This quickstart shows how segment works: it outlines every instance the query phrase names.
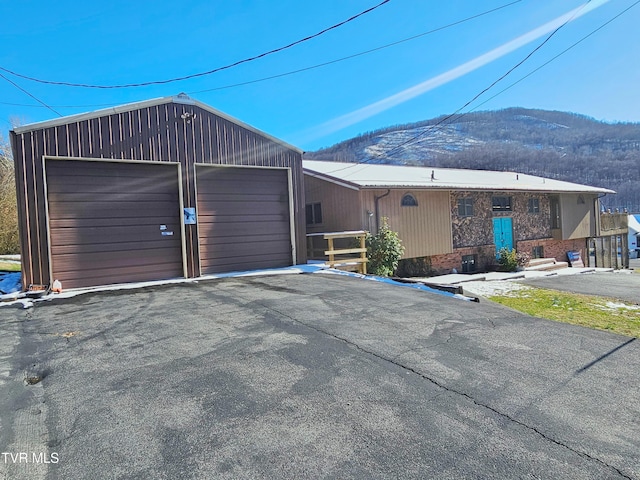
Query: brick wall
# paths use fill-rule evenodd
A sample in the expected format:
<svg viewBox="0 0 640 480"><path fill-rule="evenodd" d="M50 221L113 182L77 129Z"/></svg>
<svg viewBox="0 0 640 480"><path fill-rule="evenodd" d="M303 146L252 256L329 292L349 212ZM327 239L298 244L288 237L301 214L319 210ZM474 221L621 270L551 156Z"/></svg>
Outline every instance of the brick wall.
<svg viewBox="0 0 640 480"><path fill-rule="evenodd" d="M513 232L515 241L551 238L550 219L550 203L548 194L520 192L483 192L457 191L451 193L451 209L453 244L453 248L472 247L493 244L493 217L511 217L513 221ZM511 197L512 210L508 212L492 212L492 196L504 196ZM459 216L458 203L461 198L470 198L473 202L473 216ZM530 199L538 199L539 212L533 213L529 212L529 203Z"/></svg>
<svg viewBox="0 0 640 480"><path fill-rule="evenodd" d="M558 261L567 261L566 251L580 251L583 260L586 265L586 239L561 240L545 239L541 239L539 240L521 241L516 243L516 248L518 252L523 252L531 254L533 246L542 246L544 250L544 258L554 258Z"/></svg>

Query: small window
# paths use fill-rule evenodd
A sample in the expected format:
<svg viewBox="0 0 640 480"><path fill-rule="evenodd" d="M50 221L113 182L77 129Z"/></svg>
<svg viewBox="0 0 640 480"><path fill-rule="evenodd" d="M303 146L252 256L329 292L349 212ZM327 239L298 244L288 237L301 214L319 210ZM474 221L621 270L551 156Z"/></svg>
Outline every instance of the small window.
<svg viewBox="0 0 640 480"><path fill-rule="evenodd" d="M322 211L320 203L316 203L312 204L306 204L306 225L322 224Z"/></svg>
<svg viewBox="0 0 640 480"><path fill-rule="evenodd" d="M537 198L530 198L528 202L528 211L529 213L533 213L535 214L540 213L540 206L539 199Z"/></svg>
<svg viewBox="0 0 640 480"><path fill-rule="evenodd" d="M578 195L577 202L577 204L585 204L585 200L583 195Z"/></svg>
<svg viewBox="0 0 640 480"><path fill-rule="evenodd" d="M477 255L462 255L462 273L471 273L476 271L477 267Z"/></svg>
<svg viewBox="0 0 640 480"><path fill-rule="evenodd" d="M401 202L401 206L418 206L418 205L417 201L413 195L409 194L405 194L402 198Z"/></svg>
<svg viewBox="0 0 640 480"><path fill-rule="evenodd" d="M512 211L512 198L505 196L498 196L492 198L492 211Z"/></svg>
<svg viewBox="0 0 640 480"><path fill-rule="evenodd" d="M544 251L543 246L534 246L532 249L532 258L536 259L539 258L544 258Z"/></svg>
<svg viewBox="0 0 640 480"><path fill-rule="evenodd" d="M461 217L470 217L474 215L473 206L473 199L470 197L467 197L458 199L458 215Z"/></svg>

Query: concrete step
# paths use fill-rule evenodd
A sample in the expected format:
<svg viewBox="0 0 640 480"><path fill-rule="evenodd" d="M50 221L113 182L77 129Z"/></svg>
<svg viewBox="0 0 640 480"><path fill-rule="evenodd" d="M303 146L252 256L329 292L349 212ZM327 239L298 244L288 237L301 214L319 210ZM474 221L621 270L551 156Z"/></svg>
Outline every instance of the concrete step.
<svg viewBox="0 0 640 480"><path fill-rule="evenodd" d="M568 268L568 262L560 262L555 260L551 258L552 262L543 262L545 263L539 262L532 266L530 261L530 266L525 268L525 271L548 271L561 269Z"/></svg>
<svg viewBox="0 0 640 480"><path fill-rule="evenodd" d="M555 264L557 259L553 258L537 258L535 259L531 259L528 264L528 267L535 267L539 265L550 264Z"/></svg>

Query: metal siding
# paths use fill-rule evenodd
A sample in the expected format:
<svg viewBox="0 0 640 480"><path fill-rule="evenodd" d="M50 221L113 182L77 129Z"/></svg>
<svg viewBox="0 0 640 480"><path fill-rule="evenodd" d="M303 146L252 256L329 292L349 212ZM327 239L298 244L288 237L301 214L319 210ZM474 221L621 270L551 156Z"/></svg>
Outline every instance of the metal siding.
<svg viewBox="0 0 640 480"><path fill-rule="evenodd" d="M292 247L290 229L288 179L287 170L272 169L196 166L198 200L197 198L201 268L203 274L286 266L292 264Z"/></svg>
<svg viewBox="0 0 640 480"><path fill-rule="evenodd" d="M301 263L306 262L304 214L304 193L301 154L251 130L196 106L168 102L164 104L145 107L138 112L107 113L103 116L16 134L12 132L12 142L16 167L16 183L18 187L20 232L23 251L23 279L25 286L29 283L49 283L49 256L45 226L42 163L43 156L76 157L134 160L152 160L166 162L178 162L182 165L184 206L195 206L194 163L237 164L290 167L292 172L297 259ZM197 238L197 226L186 226L188 276L199 273ZM198 114L191 124L186 124L180 116L185 112L192 112Z"/></svg>
<svg viewBox="0 0 640 480"><path fill-rule="evenodd" d="M371 230L375 229L375 224L370 228L368 224L368 217L366 210L362 208L359 191L343 187L329 182L305 175L304 181L305 185L306 204L321 203L323 223L319 224L306 226L307 233L313 233L360 230Z"/></svg>
<svg viewBox="0 0 640 480"><path fill-rule="evenodd" d="M405 248L404 258L413 258L450 253L453 251L449 191L434 191L397 189L391 191L389 195L379 200L379 216L388 218L391 229L398 232ZM370 211L375 212L375 204L374 197L384 195L388 190L363 190L363 207ZM401 198L408 193L412 194L418 202L418 206L412 207L401 207Z"/></svg>
<svg viewBox="0 0 640 480"><path fill-rule="evenodd" d="M65 289L96 285L182 277L182 249L180 231L179 195L177 169L169 165L58 160L47 159L46 163L53 277L61 281ZM171 237L162 233L173 232ZM167 230L162 230L161 225L165 225Z"/></svg>

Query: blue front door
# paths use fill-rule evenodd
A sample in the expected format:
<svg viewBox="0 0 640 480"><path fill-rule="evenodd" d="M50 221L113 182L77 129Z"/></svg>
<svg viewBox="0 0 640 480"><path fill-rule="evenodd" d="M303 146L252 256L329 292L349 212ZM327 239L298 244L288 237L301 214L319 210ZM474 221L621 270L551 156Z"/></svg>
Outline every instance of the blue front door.
<svg viewBox="0 0 640 480"><path fill-rule="evenodd" d="M493 220L494 242L496 247L496 254L501 248L506 248L509 250L513 249L513 241L512 218L508 217L494 217Z"/></svg>

